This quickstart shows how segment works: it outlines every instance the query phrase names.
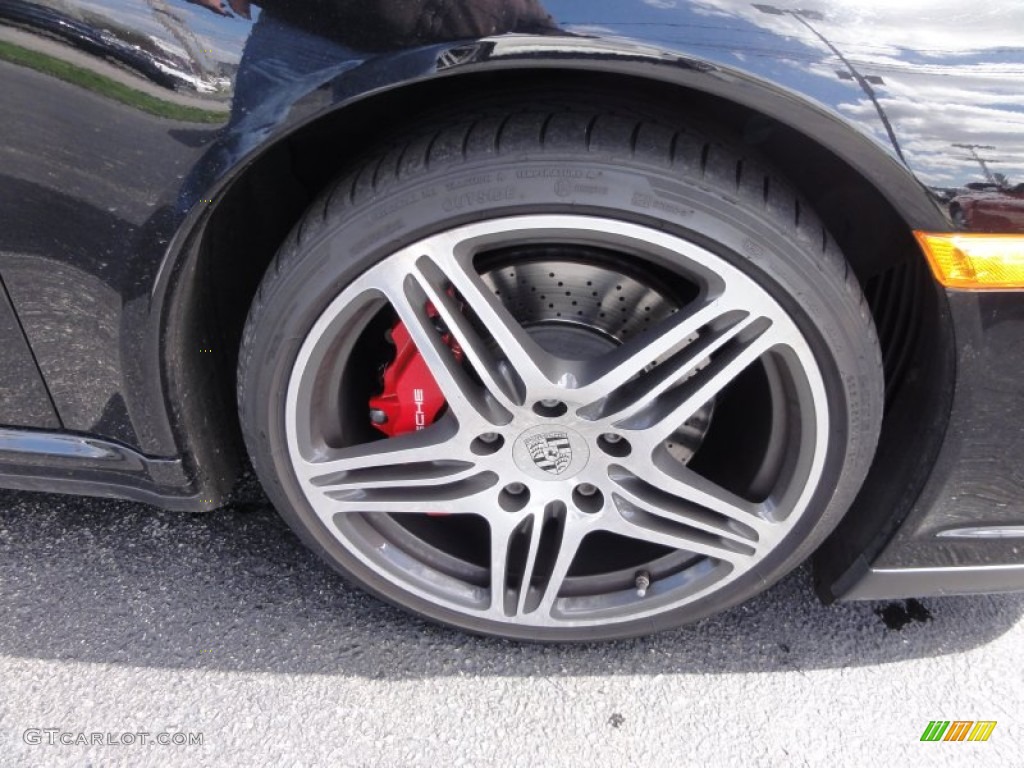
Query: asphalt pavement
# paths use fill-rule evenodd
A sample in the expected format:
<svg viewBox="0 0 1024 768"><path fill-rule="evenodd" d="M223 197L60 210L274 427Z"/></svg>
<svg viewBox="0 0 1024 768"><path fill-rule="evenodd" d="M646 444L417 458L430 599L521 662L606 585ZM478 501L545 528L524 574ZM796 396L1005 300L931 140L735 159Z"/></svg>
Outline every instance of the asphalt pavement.
<svg viewBox="0 0 1024 768"><path fill-rule="evenodd" d="M1024 742L1024 594L821 606L803 568L748 604L697 625L645 639L588 646L539 646L475 638L416 620L351 588L299 544L250 481L232 507L212 513L181 515L126 502L0 491L0 765L258 766L295 765L368 766L844 766L1021 765ZM929 720L996 720L988 742L920 742Z"/></svg>

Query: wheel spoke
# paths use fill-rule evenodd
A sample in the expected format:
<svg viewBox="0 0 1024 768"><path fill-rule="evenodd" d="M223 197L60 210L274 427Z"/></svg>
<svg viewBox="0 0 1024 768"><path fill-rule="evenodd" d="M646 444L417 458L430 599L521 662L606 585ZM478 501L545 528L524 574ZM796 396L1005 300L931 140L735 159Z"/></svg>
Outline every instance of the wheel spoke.
<svg viewBox="0 0 1024 768"><path fill-rule="evenodd" d="M380 286L406 329L445 397L447 405L461 423L482 426L486 424L499 425L509 422L511 414L502 403L502 398L492 399L474 382L463 364L458 360L450 347L445 344L427 310L430 299L422 284L411 275L396 278L397 286L384 281ZM504 405L510 405L505 398Z"/></svg>
<svg viewBox="0 0 1024 768"><path fill-rule="evenodd" d="M333 501L328 510L328 514L380 512L392 514L434 514L438 515L467 514L486 516L496 505L496 489L499 479L497 474L491 471L482 471L462 479L438 484L407 487L391 485L367 488L325 490L322 494Z"/></svg>
<svg viewBox="0 0 1024 768"><path fill-rule="evenodd" d="M760 539L770 536L776 523L771 519L772 509L768 502L750 502L711 481L678 462L661 445L648 460L642 460L638 457L628 457L623 460L623 467L612 466L609 471L613 481L625 488L630 488L652 499L651 504L658 505L653 499L662 497L651 494L662 494L667 500L678 499L683 503L709 511L726 521L733 521L737 525L755 532Z"/></svg>
<svg viewBox="0 0 1024 768"><path fill-rule="evenodd" d="M649 403L645 408L635 411L631 417L614 421L614 425L620 429L642 431L643 439L652 446L666 439L706 404L717 396L754 362L771 349L784 341L781 334L776 334L770 321L764 317L747 324L703 367L680 384Z"/></svg>
<svg viewBox="0 0 1024 768"><path fill-rule="evenodd" d="M670 514L664 510L657 515L613 492L612 501L616 511L603 520L602 527L609 532L636 539L729 562L738 567L745 567L754 561L756 549L753 544L707 533L693 526L689 520L684 523L669 519Z"/></svg>
<svg viewBox="0 0 1024 768"><path fill-rule="evenodd" d="M324 503L316 507L322 519L328 519L339 513L440 514L469 514L485 516L496 507L498 476L494 471L458 465L454 468L443 463L439 466L411 462L399 468L375 468L371 470L356 470L349 476L329 476L324 484L310 487L310 491L324 499ZM384 470L395 473L387 477Z"/></svg>
<svg viewBox="0 0 1024 768"><path fill-rule="evenodd" d="M522 576L519 582L518 597L515 602L515 615L526 613L527 599L530 595L531 584L534 578L534 572L537 565L537 558L544 532L544 520L533 517L531 521L529 532L527 554Z"/></svg>
<svg viewBox="0 0 1024 768"><path fill-rule="evenodd" d="M487 493L498 481L496 473L483 468L453 435L455 427L450 419L424 430L341 449L326 450L320 458L296 462L296 471L310 490L327 499L328 514L341 511L368 512L410 512L485 513L487 509L477 497ZM438 458L452 455L467 457L462 459Z"/></svg>
<svg viewBox="0 0 1024 768"><path fill-rule="evenodd" d="M560 502L552 502L515 525L492 523L491 554L491 612L505 617L520 616L543 609L549 611L560 590L579 545L578 533L567 532L565 506ZM515 566L509 564L515 552Z"/></svg>
<svg viewBox="0 0 1024 768"><path fill-rule="evenodd" d="M444 240L436 242L430 253L416 260L416 274L425 292L463 348L467 357L489 390L508 409L523 405L527 397L537 399L547 396L555 389L556 364L553 358L540 348L482 280L474 267L469 254L457 253L457 247L445 247ZM449 286L455 291L456 297L449 293Z"/></svg>
<svg viewBox="0 0 1024 768"><path fill-rule="evenodd" d="M343 482L346 478L358 472L369 472L393 469L397 476L415 466L436 462L440 456L471 456L459 438L456 424L451 419L443 419L427 429L411 432L391 438L381 439L344 448L324 448L313 458L303 458L293 464L299 479L315 486L326 486ZM303 453L308 455L315 452L307 446Z"/></svg>
<svg viewBox="0 0 1024 768"><path fill-rule="evenodd" d="M491 598L489 606L489 612L501 618L521 612L522 597L525 593L539 546L542 527L532 515L527 517L519 525L513 525L506 520L503 525L497 521L491 521ZM525 537L528 550L526 565L517 583L510 571L513 543Z"/></svg>
<svg viewBox="0 0 1024 768"><path fill-rule="evenodd" d="M603 419L615 423L630 419L653 404L664 393L695 375L710 358L754 323L757 318L742 310L722 311L717 300L688 315L685 319L630 354L627 363L617 364L615 359L623 356L624 348L619 348L604 365L615 366L586 389L604 393L599 399L579 410L580 415L591 420Z"/></svg>
<svg viewBox="0 0 1024 768"><path fill-rule="evenodd" d="M561 537L554 561L546 575L545 579L537 587L535 595L531 596L531 603L536 603L535 613L545 618L550 618L560 592L578 552L586 531L581 525L567 525L561 532Z"/></svg>
<svg viewBox="0 0 1024 768"><path fill-rule="evenodd" d="M352 470L323 477L312 484L322 487L325 492L342 491L349 491L387 487L396 488L429 488L454 483L474 476L483 471L475 463L456 460L439 460L435 459L430 461L412 462L390 466L384 466Z"/></svg>
<svg viewBox="0 0 1024 768"><path fill-rule="evenodd" d="M689 339L701 329L737 308L720 293L713 296L691 302L658 324L587 366L581 377L582 383L576 394L582 401L600 401L636 376L642 374L652 363L685 347Z"/></svg>
<svg viewBox="0 0 1024 768"><path fill-rule="evenodd" d="M722 496L714 496L707 492L701 492L678 480L655 485L620 467L611 467L610 479L615 483L614 494L635 507L658 517L748 546L758 545L767 523L754 512L758 505L746 503L739 499L726 500L727 492L722 490ZM702 505L693 498L713 502Z"/></svg>

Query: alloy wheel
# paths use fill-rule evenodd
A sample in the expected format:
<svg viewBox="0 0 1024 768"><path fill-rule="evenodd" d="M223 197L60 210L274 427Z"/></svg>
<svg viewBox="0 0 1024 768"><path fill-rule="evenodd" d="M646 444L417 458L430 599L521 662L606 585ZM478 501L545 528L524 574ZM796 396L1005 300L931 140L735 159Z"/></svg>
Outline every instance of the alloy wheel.
<svg viewBox="0 0 1024 768"><path fill-rule="evenodd" d="M320 521L349 553L392 588L473 620L528 627L580 627L640 620L683 607L757 569L799 523L822 478L830 416L823 377L807 340L781 303L753 277L699 244L648 226L595 216L546 214L498 217L441 231L388 255L343 289L314 323L295 359L287 387L285 421L288 457L301 492ZM422 429L384 438L367 426L366 398L375 388L376 370L387 359L386 328L402 322L446 400L440 416Z"/></svg>

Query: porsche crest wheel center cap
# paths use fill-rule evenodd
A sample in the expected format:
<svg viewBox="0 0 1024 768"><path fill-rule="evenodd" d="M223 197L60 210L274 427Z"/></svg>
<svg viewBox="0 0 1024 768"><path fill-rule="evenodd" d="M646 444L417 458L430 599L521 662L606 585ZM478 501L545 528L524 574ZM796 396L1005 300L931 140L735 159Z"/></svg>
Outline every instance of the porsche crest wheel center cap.
<svg viewBox="0 0 1024 768"><path fill-rule="evenodd" d="M572 429L557 424L535 426L523 432L516 440L513 450L513 458L518 468L527 475L538 480L554 481L568 479L579 473L587 464L590 453L586 442L583 437Z"/></svg>

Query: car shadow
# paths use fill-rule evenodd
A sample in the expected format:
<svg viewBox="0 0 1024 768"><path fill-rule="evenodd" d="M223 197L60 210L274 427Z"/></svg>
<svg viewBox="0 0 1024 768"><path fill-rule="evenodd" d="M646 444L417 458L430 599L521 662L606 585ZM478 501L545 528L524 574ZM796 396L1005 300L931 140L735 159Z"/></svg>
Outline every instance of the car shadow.
<svg viewBox="0 0 1024 768"><path fill-rule="evenodd" d="M550 677L588 675L796 671L886 663L965 651L996 639L1024 616L1024 594L822 606L811 590L809 572L802 567L764 594L721 615L684 628L651 637L609 644L564 646L525 644L470 636L418 620L347 585L294 537L250 479L232 506L209 514L170 513L128 502L6 491L0 498L0 654L19 657L157 667L345 675L372 678L418 678L455 675L525 675Z"/></svg>

